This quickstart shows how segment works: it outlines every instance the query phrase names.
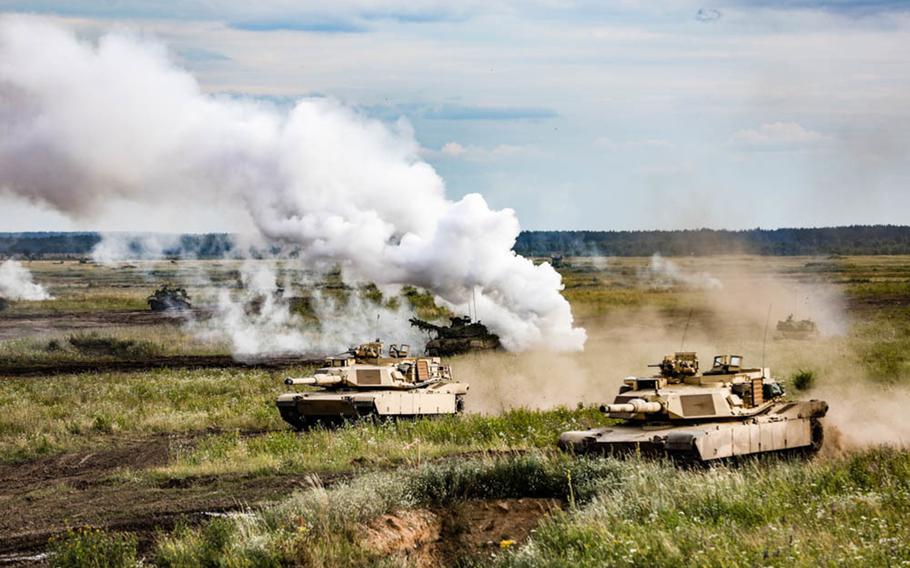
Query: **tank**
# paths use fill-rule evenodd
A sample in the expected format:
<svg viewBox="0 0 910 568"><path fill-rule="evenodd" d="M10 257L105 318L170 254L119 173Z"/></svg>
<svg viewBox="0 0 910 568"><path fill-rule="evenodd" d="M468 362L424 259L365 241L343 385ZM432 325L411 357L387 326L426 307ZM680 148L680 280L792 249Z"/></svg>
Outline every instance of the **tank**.
<svg viewBox="0 0 910 568"><path fill-rule="evenodd" d="M450 326L440 326L415 318L409 320L412 325L432 335L425 347L425 352L430 356L451 356L474 351L495 350L501 348L500 338L492 333L479 321L473 322L469 316L450 317Z"/></svg>
<svg viewBox="0 0 910 568"><path fill-rule="evenodd" d="M780 339L808 339L818 337L819 331L816 323L810 319L799 320L795 320L794 315L790 313L786 320L778 322L776 328L777 333L776 337Z"/></svg>
<svg viewBox="0 0 910 568"><path fill-rule="evenodd" d="M616 425L582 431L563 432L558 441L561 448L580 453L597 452L611 454L636 453L665 456L696 462L786 450L813 452L821 447L823 440L822 420L828 409L827 403L819 400L791 401L785 399L783 386L770 376L769 369L743 368L740 355L717 355L711 369L700 374L697 355L692 352L680 352L665 357L658 367L659 373L650 377L627 377L612 403L601 406L600 410L621 421Z"/></svg>
<svg viewBox="0 0 910 568"><path fill-rule="evenodd" d="M0 312L5 311L9 306L9 301L3 297L0 297Z"/></svg>
<svg viewBox="0 0 910 568"><path fill-rule="evenodd" d="M167 311L179 311L191 309L189 297L185 289L181 287L176 287L169 284L164 284L151 295L147 299L150 310L158 312Z"/></svg>
<svg viewBox="0 0 910 568"><path fill-rule="evenodd" d="M319 424L336 425L344 421L364 418L387 419L411 418L457 414L463 411L468 384L453 382L450 368L437 357L412 357L408 345L391 345L385 354L382 342L378 340L354 348L345 353L327 358L324 366L309 377L285 379L288 386L310 386L319 389L286 393L279 396L276 404L282 418L297 430L303 430Z"/></svg>

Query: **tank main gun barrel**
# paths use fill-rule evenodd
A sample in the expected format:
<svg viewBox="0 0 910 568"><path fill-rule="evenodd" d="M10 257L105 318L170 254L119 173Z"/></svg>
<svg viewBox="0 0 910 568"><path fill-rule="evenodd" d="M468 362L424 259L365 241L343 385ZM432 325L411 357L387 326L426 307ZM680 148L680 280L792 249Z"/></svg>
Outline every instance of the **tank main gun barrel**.
<svg viewBox="0 0 910 568"><path fill-rule="evenodd" d="M661 412L663 408L659 402L649 402L639 398L629 400L625 403L618 403L601 405L600 410L605 413L652 414Z"/></svg>
<svg viewBox="0 0 910 568"><path fill-rule="evenodd" d="M414 317L409 319L409 323L413 326L427 332L431 331L439 333L441 327Z"/></svg>
<svg viewBox="0 0 910 568"><path fill-rule="evenodd" d="M308 385L323 386L336 385L342 383L342 378L335 376L318 374L312 377L298 378L287 378L284 383L289 386L294 385Z"/></svg>

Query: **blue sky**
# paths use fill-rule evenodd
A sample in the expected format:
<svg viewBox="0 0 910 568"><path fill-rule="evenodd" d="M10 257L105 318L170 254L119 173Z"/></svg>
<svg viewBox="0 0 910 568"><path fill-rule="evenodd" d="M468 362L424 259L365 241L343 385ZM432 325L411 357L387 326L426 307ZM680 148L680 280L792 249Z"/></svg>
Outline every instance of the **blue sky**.
<svg viewBox="0 0 910 568"><path fill-rule="evenodd" d="M384 120L409 119L426 157L445 179L452 197L479 191L495 206L515 208L525 229L736 228L910 222L910 7L897 1L663 1L575 2L568 0L466 2L347 0L329 3L216 1L174 2L142 0L0 2L0 11L43 13L89 37L124 27L166 42L178 64L191 70L207 91L263 97L284 104L300 96L332 96ZM86 227L2 196L0 206L7 211L0 230L61 229ZM201 230L230 228L204 225Z"/></svg>

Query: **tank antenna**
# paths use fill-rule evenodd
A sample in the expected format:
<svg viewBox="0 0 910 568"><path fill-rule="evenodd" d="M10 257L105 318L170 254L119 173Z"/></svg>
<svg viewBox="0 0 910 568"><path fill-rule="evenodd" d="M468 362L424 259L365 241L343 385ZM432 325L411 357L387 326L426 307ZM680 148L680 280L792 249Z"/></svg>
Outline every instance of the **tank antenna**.
<svg viewBox="0 0 910 568"><path fill-rule="evenodd" d="M772 306L770 303L767 312L764 333L762 351L761 368L762 378L765 379L765 352L766 348L768 327L769 323Z"/></svg>
<svg viewBox="0 0 910 568"><path fill-rule="evenodd" d="M687 318L686 325L685 325L680 348L680 351L683 351L688 330L693 313L693 308L690 308Z"/></svg>
<svg viewBox="0 0 910 568"><path fill-rule="evenodd" d="M474 312L473 321L479 321L478 314L477 315L476 293L476 286L475 286L473 287L472 288L472 296L473 308Z"/></svg>

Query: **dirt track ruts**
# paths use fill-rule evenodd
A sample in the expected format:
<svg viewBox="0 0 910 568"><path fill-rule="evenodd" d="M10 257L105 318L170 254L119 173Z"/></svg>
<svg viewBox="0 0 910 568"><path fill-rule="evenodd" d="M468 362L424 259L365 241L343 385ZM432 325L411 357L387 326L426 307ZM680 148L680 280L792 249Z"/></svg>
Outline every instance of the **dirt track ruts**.
<svg viewBox="0 0 910 568"><path fill-rule="evenodd" d="M237 360L229 355L202 356L182 355L183 356L152 357L139 360L71 361L21 364L0 362L0 377L47 376L92 372L138 371L163 368L174 369L215 368L249 368L280 369L321 364L325 360L295 356L275 356L244 360Z"/></svg>
<svg viewBox="0 0 910 568"><path fill-rule="evenodd" d="M203 514L237 510L284 497L295 490L310 487L312 474L258 475L240 475L194 478L156 482L145 479L134 480L117 475L127 470L143 470L164 465L174 452L192 445L203 433L192 435L163 435L130 442L115 448L58 455L18 464L0 464L0 529L0 554L41 552L50 538L72 528L89 526L137 533L142 541L150 541L156 529L169 529L182 520L190 522L203 518ZM321 481L328 485L347 475L320 476Z"/></svg>

